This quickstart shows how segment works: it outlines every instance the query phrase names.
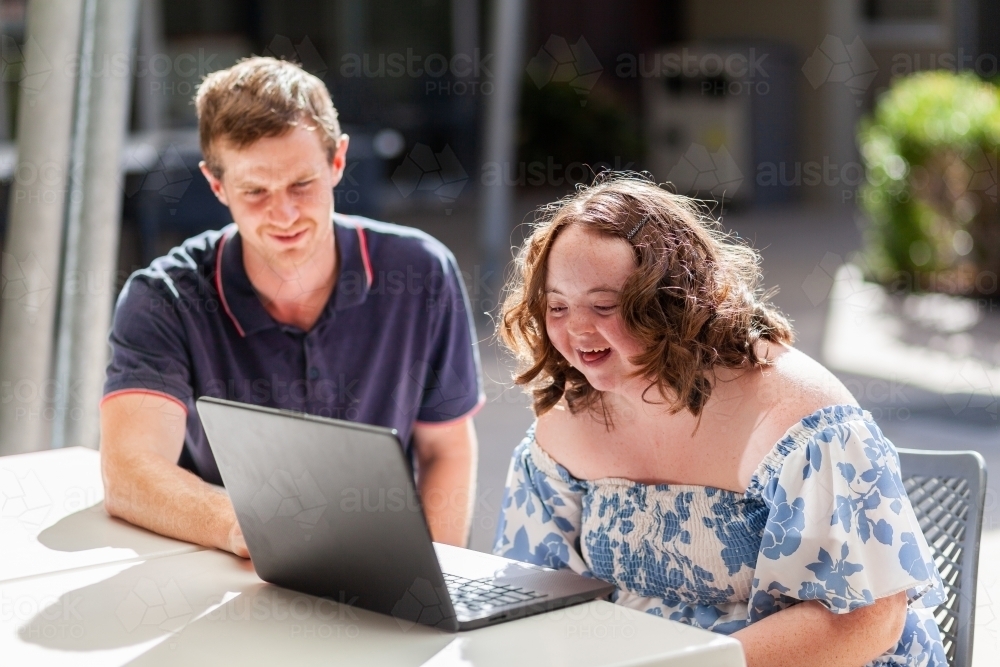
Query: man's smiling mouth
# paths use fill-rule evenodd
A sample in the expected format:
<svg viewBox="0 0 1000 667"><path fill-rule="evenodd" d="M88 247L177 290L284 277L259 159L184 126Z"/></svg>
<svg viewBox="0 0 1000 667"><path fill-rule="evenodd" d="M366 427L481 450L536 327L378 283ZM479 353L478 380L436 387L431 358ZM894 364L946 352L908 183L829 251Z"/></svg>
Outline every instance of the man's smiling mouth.
<svg viewBox="0 0 1000 667"><path fill-rule="evenodd" d="M297 241L305 234L307 230L303 229L293 233L272 233L271 236L276 240L282 243L291 243Z"/></svg>

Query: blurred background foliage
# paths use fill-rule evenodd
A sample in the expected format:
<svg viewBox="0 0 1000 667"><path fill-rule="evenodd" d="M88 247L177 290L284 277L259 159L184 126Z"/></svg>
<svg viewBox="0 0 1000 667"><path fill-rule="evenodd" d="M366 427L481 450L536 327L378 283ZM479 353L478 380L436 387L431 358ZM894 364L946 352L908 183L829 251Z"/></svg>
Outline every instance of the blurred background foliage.
<svg viewBox="0 0 1000 667"><path fill-rule="evenodd" d="M899 78L877 101L874 112L859 124L859 146L868 173L859 198L870 220L864 254L870 277L896 291L926 291L995 298L1000 267L1000 221L997 204L997 157L1000 146L1000 88L971 74L937 70Z"/></svg>

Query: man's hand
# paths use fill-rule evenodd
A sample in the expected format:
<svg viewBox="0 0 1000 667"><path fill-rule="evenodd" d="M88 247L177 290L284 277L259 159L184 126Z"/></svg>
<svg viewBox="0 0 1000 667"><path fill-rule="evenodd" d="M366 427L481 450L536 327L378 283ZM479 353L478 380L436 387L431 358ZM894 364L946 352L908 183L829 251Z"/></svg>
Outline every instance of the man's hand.
<svg viewBox="0 0 1000 667"><path fill-rule="evenodd" d="M228 495L221 489L206 483L193 474L177 466L184 440L187 414L185 408L172 398L154 392L129 392L114 395L104 401L101 407L101 461L105 492L105 508L110 514L157 533L206 546L227 550L245 558L249 555Z"/></svg>
<svg viewBox="0 0 1000 667"><path fill-rule="evenodd" d="M238 556L245 558L249 558L249 554L243 534L238 522L235 520L229 533L227 550Z"/></svg>
<svg viewBox="0 0 1000 667"><path fill-rule="evenodd" d="M474 500L478 445L472 416L442 425L419 423L414 427L414 445L418 466L420 497L434 541L463 547L467 544Z"/></svg>

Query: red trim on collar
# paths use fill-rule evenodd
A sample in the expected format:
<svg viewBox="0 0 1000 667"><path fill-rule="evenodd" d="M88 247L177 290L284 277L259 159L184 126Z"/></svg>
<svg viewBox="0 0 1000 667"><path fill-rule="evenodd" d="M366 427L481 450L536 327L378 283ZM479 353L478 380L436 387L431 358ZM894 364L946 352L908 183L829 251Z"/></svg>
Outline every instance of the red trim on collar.
<svg viewBox="0 0 1000 667"><path fill-rule="evenodd" d="M373 281L373 273L367 246L366 236L362 227L358 225L357 229L361 253L367 280L367 287L371 288Z"/></svg>
<svg viewBox="0 0 1000 667"><path fill-rule="evenodd" d="M228 238L227 234L224 233L219 240L216 260L215 275L215 284L220 297L221 302L226 313L233 323L237 331L242 338L246 337L244 330L233 314L228 304L223 291L221 275L222 275L222 259L224 246Z"/></svg>

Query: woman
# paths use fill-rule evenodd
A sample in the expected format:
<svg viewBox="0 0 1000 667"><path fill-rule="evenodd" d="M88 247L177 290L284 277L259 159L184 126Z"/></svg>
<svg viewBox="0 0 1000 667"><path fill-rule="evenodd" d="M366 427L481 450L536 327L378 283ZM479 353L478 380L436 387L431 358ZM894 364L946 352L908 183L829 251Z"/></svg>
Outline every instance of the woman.
<svg viewBox="0 0 1000 667"><path fill-rule="evenodd" d="M499 336L523 364L515 381L532 389L537 420L513 455L494 552L548 567L564 567L617 584L616 603L736 637L742 642L749 665L946 665L932 609L943 601L943 586L900 480L896 450L842 384L826 369L793 347L792 328L759 291L759 259L754 251L726 236L693 203L632 174L609 176L546 209L520 252L499 323Z"/></svg>

